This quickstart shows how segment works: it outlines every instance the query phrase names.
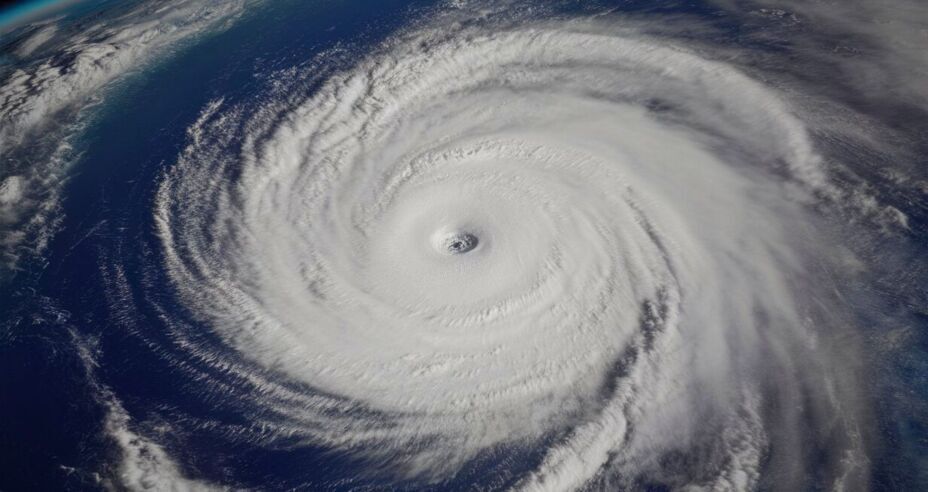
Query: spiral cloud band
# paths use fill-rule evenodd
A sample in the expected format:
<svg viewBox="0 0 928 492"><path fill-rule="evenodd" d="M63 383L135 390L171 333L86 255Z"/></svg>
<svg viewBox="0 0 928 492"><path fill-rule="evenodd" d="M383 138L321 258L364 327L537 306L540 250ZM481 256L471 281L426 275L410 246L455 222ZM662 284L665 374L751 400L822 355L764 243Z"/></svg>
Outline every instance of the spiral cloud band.
<svg viewBox="0 0 928 492"><path fill-rule="evenodd" d="M382 465L376 473L396 479L444 480L490 453L523 453L529 468L502 481L522 490L561 490L589 486L627 487L654 484L716 490L801 487L808 456L816 455L822 481L851 488L866 476L858 410L828 338L843 329L803 296L802 286L817 282L808 266L828 239L808 225L802 203L839 193L826 176L805 127L777 93L734 67L644 36L631 28L586 21L565 25L543 23L491 29L451 24L408 31L310 92L287 86L254 110L217 99L202 112L177 163L164 174L154 205L164 268L191 320L170 322L170 342L199 377L213 379L223 396L252 408L248 434L270 446L314 445ZM773 485L761 476L774 468L785 478Z"/></svg>

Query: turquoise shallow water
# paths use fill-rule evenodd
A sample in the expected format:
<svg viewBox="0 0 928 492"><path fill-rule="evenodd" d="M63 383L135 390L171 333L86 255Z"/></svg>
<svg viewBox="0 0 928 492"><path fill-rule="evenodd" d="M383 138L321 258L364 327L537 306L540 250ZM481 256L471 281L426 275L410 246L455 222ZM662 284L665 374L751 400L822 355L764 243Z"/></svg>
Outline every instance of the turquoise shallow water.
<svg viewBox="0 0 928 492"><path fill-rule="evenodd" d="M40 1L22 2L4 7L0 11L0 30L8 29L16 25L27 21L31 18L46 15L52 10L62 8L64 3L60 0L38 0Z"/></svg>

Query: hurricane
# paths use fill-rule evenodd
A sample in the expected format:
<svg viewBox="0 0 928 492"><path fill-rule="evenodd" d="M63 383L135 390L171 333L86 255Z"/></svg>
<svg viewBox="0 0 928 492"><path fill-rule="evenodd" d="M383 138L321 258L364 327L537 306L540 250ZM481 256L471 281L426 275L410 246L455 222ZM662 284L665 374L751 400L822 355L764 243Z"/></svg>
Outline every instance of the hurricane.
<svg viewBox="0 0 928 492"><path fill-rule="evenodd" d="M29 470L52 470L48 482L89 490L917 490L925 481L926 214L925 141L928 61L916 48L928 24L928 8L899 1L863 16L849 6L718 2L685 8L675 4L456 1L377 8L359 15L300 3L142 3L84 22L82 12L13 29L4 48L34 68L4 68L0 122L8 170L0 195L9 300L0 346L13 357L2 365L13 416L60 401L72 401L64 432L28 445ZM59 37L88 36L69 23L100 22L93 46L71 40L75 66L56 67ZM26 431L4 431L3 454L10 454ZM74 378L44 390L30 387L59 372ZM62 353L32 372L29 354ZM11 471L11 491L35 479Z"/></svg>

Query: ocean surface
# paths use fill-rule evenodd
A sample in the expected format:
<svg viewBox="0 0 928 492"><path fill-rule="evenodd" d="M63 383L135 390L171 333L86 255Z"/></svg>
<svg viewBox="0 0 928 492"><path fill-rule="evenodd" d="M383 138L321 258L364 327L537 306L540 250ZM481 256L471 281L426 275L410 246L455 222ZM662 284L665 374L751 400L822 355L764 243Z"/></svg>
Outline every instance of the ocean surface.
<svg viewBox="0 0 928 492"><path fill-rule="evenodd" d="M0 490L172 490L221 488L267 490L924 490L928 483L928 101L924 47L928 8L916 2L817 4L798 2L320 2L33 2L0 16ZM450 246L464 236L472 249Z"/></svg>

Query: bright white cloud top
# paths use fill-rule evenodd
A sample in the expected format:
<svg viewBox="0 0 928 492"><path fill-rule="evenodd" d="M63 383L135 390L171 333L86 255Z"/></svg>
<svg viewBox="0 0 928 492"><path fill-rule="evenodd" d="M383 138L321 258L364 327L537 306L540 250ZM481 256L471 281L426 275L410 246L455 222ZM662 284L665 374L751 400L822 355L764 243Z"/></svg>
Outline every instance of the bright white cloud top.
<svg viewBox="0 0 928 492"><path fill-rule="evenodd" d="M217 2L145 0L61 13L0 38L7 50L0 62L0 290L0 362L0 370L24 394L62 373L72 406L48 413L74 433L81 456L68 462L49 429L49 464L74 486L137 490L313 489L636 490L870 490L928 480L924 449L928 393L923 387L927 293L928 195L924 29L928 8L894 0L896 8L758 1L679 4L455 0L405 9L241 0ZM41 395L15 407L41 408Z"/></svg>
<svg viewBox="0 0 928 492"><path fill-rule="evenodd" d="M388 474L441 479L498 445L548 446L535 470L516 484L525 490L565 490L604 480L662 480L680 487L727 490L758 486L762 457L771 455L781 468L803 468L810 422L829 420L811 447L829 445L831 483L866 477L861 440L852 436L858 419L842 365L821 338L848 334L827 319L813 319L800 285L816 281L806 268L828 244L804 218L796 196L833 192L803 125L777 93L729 66L620 28L590 22L567 26L540 24L509 29L425 29L407 34L327 82L311 97L286 96L251 114L216 100L189 131L190 144L164 178L156 206L166 268L183 303L212 333L206 338L186 324L173 324L173 344L244 383L226 387L229 397L255 400L270 441L283 436L383 461ZM668 455L690 451L696 460L667 467ZM792 185L784 185L774 172L788 172Z"/></svg>

